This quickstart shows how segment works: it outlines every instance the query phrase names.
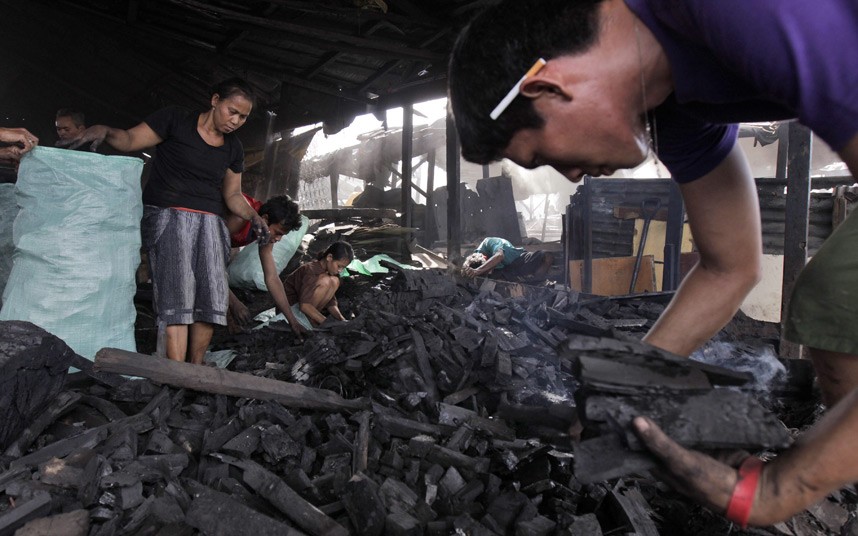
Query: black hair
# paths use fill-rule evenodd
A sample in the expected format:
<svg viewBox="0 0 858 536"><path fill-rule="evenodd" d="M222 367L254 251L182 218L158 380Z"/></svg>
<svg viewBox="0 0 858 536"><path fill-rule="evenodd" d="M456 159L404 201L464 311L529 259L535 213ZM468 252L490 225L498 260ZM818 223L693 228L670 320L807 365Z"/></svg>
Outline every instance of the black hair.
<svg viewBox="0 0 858 536"><path fill-rule="evenodd" d="M211 91L213 97L216 93L222 101L236 95L243 95L255 108L256 102L256 93L252 86L244 79L235 77L222 81L213 87Z"/></svg>
<svg viewBox="0 0 858 536"><path fill-rule="evenodd" d="M84 113L74 109L68 108L62 108L57 111L56 116L57 119L61 117L70 117L75 126L84 126L86 125Z"/></svg>
<svg viewBox="0 0 858 536"><path fill-rule="evenodd" d="M268 225L277 224L281 224L285 229L296 230L301 227L301 219L298 205L287 195L279 195L271 198L262 205L258 211L259 216L268 215Z"/></svg>
<svg viewBox="0 0 858 536"><path fill-rule="evenodd" d="M598 40L599 24L598 8L604 0L505 0L487 8L476 16L459 35L452 51L448 74L449 100L460 139L463 158L482 165L498 160L514 134L523 128L540 128L545 120L537 114L530 99L517 97L495 121L488 115L513 86L540 57L549 60L556 57L585 51Z"/></svg>
<svg viewBox="0 0 858 536"><path fill-rule="evenodd" d="M479 252L474 252L465 259L464 264L467 267L476 269L483 265L487 261L486 256Z"/></svg>
<svg viewBox="0 0 858 536"><path fill-rule="evenodd" d="M334 260L348 259L350 263L354 258L354 253L351 245L343 241L338 241L331 244L328 248L318 255L317 260L322 260L330 254Z"/></svg>

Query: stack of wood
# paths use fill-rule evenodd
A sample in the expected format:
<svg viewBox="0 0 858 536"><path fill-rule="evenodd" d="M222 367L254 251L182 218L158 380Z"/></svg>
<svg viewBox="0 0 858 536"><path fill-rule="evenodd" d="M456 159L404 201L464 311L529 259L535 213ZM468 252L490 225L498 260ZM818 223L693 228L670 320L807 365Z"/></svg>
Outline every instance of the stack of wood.
<svg viewBox="0 0 858 536"><path fill-rule="evenodd" d="M89 534L95 536L118 534L450 534L595 535L621 532L682 534L674 529L687 521L688 511L676 512L676 500L647 479L584 483L575 474L569 429L577 420L573 397L580 383L569 348L587 348L593 362L624 345L639 354L633 344L664 306L644 300L588 300L559 288L541 287L512 298L493 282L455 284L437 271L391 273L347 302L356 319L324 326L302 343L273 327L232 337L228 345L240 354L231 367L242 372L173 362L105 348L95 360L102 379L71 384L53 401L36 428L25 431L6 451L0 475L0 535L27 524L29 534ZM600 407L614 419L628 411L605 398ZM585 384L600 369L587 366ZM713 518L707 522L726 528L729 523ZM148 378L129 380L114 373Z"/></svg>

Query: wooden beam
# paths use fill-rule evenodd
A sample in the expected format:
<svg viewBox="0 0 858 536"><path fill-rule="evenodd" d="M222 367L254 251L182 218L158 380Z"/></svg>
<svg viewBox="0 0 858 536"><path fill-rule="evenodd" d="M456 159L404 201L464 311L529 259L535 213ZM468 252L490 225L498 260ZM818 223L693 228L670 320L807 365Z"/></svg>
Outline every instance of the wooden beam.
<svg viewBox="0 0 858 536"><path fill-rule="evenodd" d="M249 15L233 10L219 7L195 0L170 0L173 4L181 5L194 11L201 11L207 13L216 13L227 19L251 23L258 26L292 33L314 39L318 39L338 43L345 43L362 47L368 51L373 51L388 54L394 51L406 58L425 60L434 62L444 60L443 54L402 46L401 43L363 38L319 28Z"/></svg>
<svg viewBox="0 0 858 536"><path fill-rule="evenodd" d="M810 196L810 169L812 153L811 148L812 135L809 129L797 122L790 122L789 127L789 159L787 173L788 182L787 189L785 223L781 319L786 318L792 291L799 274L805 267L807 259L808 219ZM801 358L801 345L782 339L780 345L780 358Z"/></svg>
<svg viewBox="0 0 858 536"><path fill-rule="evenodd" d="M104 348L95 355L95 370L148 378L158 383L209 393L263 400L274 400L288 407L310 409L341 411L354 411L369 408L369 399L359 399L347 400L330 391L225 370L217 368L175 361L113 348Z"/></svg>
<svg viewBox="0 0 858 536"><path fill-rule="evenodd" d="M412 209L413 203L411 199L413 171L412 167L413 151L413 114L414 116L413 104L409 103L403 107L402 155L401 153L402 163L401 213L402 217L401 225L406 228L412 227Z"/></svg>

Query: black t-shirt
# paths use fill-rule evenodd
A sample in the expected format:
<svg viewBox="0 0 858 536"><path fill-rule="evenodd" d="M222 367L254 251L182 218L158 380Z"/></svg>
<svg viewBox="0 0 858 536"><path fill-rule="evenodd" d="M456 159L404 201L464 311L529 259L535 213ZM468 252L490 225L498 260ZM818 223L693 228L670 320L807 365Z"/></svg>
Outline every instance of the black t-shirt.
<svg viewBox="0 0 858 536"><path fill-rule="evenodd" d="M152 114L143 121L164 141L157 146L157 153L153 159L151 173L143 193L143 203L163 207L179 207L224 215L225 209L222 192L223 181L228 168L237 173L244 172L244 154L241 142L233 133L225 134L223 146L215 147L205 142L196 129L199 115L179 107L167 107Z"/></svg>

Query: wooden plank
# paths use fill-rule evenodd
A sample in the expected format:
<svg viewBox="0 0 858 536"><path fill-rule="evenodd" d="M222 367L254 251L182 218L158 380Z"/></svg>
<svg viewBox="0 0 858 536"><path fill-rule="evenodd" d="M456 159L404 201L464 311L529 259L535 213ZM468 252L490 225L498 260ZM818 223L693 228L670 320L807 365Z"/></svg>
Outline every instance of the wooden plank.
<svg viewBox="0 0 858 536"><path fill-rule="evenodd" d="M340 221L347 220L351 218L369 218L396 219L396 211L392 209L368 208L356 208L342 207L334 209L315 209L303 210L300 212L309 219L332 220Z"/></svg>
<svg viewBox="0 0 858 536"><path fill-rule="evenodd" d="M636 257L611 257L613 258L592 259L592 294L608 296L623 295L627 294L632 275ZM652 254L643 256L635 288L635 293L655 292L656 286L654 260ZM586 260L573 260L569 262L570 286L575 291L584 292L584 269L586 264Z"/></svg>
<svg viewBox="0 0 858 536"><path fill-rule="evenodd" d="M104 348L96 354L95 369L148 378L156 382L203 392L263 400L275 400L288 407L310 409L341 411L352 411L369 408L369 400L363 398L351 400L345 399L330 391L210 367L175 361L113 348Z"/></svg>

